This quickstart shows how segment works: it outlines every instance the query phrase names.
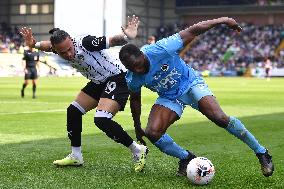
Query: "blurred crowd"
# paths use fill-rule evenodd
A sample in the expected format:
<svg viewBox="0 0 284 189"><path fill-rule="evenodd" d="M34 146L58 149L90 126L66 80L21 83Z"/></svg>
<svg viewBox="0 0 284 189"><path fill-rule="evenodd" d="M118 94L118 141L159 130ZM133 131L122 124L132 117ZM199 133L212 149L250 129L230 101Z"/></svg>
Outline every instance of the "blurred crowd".
<svg viewBox="0 0 284 189"><path fill-rule="evenodd" d="M208 31L200 36L190 44L190 48L185 53L183 57L186 62L192 65L192 67L200 71L208 70L213 71L223 71L234 70L241 74L244 73L246 68L254 66L255 67L263 67L264 63L267 58L271 60L273 64L273 67L284 68L284 50L280 51L276 56L276 50L284 36L284 26L273 26L275 25L258 26L246 23L241 24L243 30L240 34L227 28L226 26L222 25ZM157 35L158 39L171 35L187 27L186 25L175 25L159 27Z"/></svg>
<svg viewBox="0 0 284 189"><path fill-rule="evenodd" d="M1 23L0 26L0 53L14 53L23 52L23 41L17 27L12 28L11 26L6 23Z"/></svg>
<svg viewBox="0 0 284 189"><path fill-rule="evenodd" d="M176 0L176 4L178 7L191 6L216 6L220 5L224 6L229 5L251 5L264 6L268 5L269 6L279 5L284 4L284 0L221 0L223 1L217 0L204 0L192 1Z"/></svg>
<svg viewBox="0 0 284 189"><path fill-rule="evenodd" d="M239 75L244 74L248 67L264 67L265 61L267 58L271 61L273 67L284 68L284 50L275 53L282 40L284 37L284 25L280 26L271 25L261 26L245 23L240 24L244 30L240 33L237 33L227 28L226 26L222 25L208 31L199 37L191 43L189 48L183 55L183 59L194 68L200 71L221 72L234 71ZM22 39L18 31L18 28L12 28L5 23L1 23L0 28L0 53L22 53L24 48ZM183 29L188 27L187 25L171 24L170 25L159 27L155 36L157 40L171 35L178 32Z"/></svg>

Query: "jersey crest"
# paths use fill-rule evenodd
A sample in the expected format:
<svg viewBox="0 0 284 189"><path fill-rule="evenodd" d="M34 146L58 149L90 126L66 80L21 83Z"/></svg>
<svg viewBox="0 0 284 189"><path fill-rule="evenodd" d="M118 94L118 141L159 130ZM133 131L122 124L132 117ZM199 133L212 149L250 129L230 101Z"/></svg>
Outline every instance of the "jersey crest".
<svg viewBox="0 0 284 189"><path fill-rule="evenodd" d="M169 67L169 65L168 64L164 64L161 66L161 70L165 72L168 71Z"/></svg>

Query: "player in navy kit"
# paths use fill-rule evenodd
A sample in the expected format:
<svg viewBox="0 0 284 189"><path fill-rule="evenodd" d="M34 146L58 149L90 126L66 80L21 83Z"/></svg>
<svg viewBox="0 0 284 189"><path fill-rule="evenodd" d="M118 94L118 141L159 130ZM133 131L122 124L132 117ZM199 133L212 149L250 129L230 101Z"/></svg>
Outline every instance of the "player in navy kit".
<svg viewBox="0 0 284 189"><path fill-rule="evenodd" d="M102 130L108 137L130 149L132 153L135 164L135 171L142 171L145 164L146 155L148 150L146 146L138 144L127 134L119 124L112 119L118 111L123 111L129 96L129 93L125 79L126 69L121 63L116 52L116 54L106 49L113 46L126 44L128 39L136 38L139 21L137 17L133 16L128 22L127 28L123 28L123 33L109 38L105 36L101 37L86 35L78 36L73 38L66 32L57 28L50 30L51 36L49 41L36 42L32 34L32 29L22 28L21 32L28 46L37 48L43 51L53 51L66 60L83 75L91 81L81 90L76 98L67 109L67 128L68 136L71 142L72 152L64 159L53 161L55 165L65 166L70 165L77 166L84 164L81 148L82 115L96 107L94 122L98 128ZM139 125L141 122L135 122L134 125ZM142 138L137 140L145 143ZM142 132L142 130L136 130L136 133Z"/></svg>
<svg viewBox="0 0 284 189"><path fill-rule="evenodd" d="M163 152L169 155L180 159L178 173L178 175L186 175L186 167L189 161L196 157L193 153L185 150L174 142L174 141L166 132L168 127L181 117L184 107L188 105L204 114L210 120L247 144L255 153L259 160L264 176L272 176L274 168L272 158L268 153L267 149L260 145L256 139L237 118L231 116L227 116L220 107L216 99L200 75L180 58L178 52L180 50L189 43L197 36L218 25L225 24L229 27L239 32L242 30L235 20L227 17L223 17L216 19L200 22L167 38L165 38L152 45L145 45L141 50L133 44L126 44L120 51L119 56L121 61L125 66L129 70L126 77L129 89L136 94L136 103L134 103L137 109L141 108L140 92L142 85L153 91L158 93L159 97L151 110L145 134L153 144ZM140 114L134 115L134 120L140 120Z"/></svg>
<svg viewBox="0 0 284 189"><path fill-rule="evenodd" d="M33 88L32 86L33 96L31 97L36 98L36 84L38 76L37 71L38 66L39 68L38 60L39 62L39 53L34 51L33 52L33 48L29 47L29 49L24 51L24 55L23 59L24 69L25 76L24 77L25 80L22 86L21 93L21 97L24 98L25 94L24 95L24 91L26 87L29 83L29 80L32 80Z"/></svg>

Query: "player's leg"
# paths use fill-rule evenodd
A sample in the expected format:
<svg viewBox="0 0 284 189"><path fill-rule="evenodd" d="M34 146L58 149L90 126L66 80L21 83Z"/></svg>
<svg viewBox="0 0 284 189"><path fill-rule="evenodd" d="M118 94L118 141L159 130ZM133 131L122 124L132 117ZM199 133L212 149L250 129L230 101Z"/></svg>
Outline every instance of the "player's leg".
<svg viewBox="0 0 284 189"><path fill-rule="evenodd" d="M265 148L259 144L255 137L253 136L237 118L230 116L230 117L225 114L219 105L215 97L213 96L206 96L199 100L199 108L200 112L217 125L223 128L224 128L230 133L238 138L244 142L256 153L263 153L265 152Z"/></svg>
<svg viewBox="0 0 284 189"><path fill-rule="evenodd" d="M33 78L32 83L33 84L32 89L33 94L32 98L36 98L36 93L37 81L38 80L34 79Z"/></svg>
<svg viewBox="0 0 284 189"><path fill-rule="evenodd" d="M267 81L270 81L270 75L271 71L270 73L270 68L266 68L266 75Z"/></svg>
<svg viewBox="0 0 284 189"><path fill-rule="evenodd" d="M101 98L95 114L94 122L98 128L104 132L108 137L116 142L121 144L130 149L131 153L132 151L133 158L135 162L134 168L136 172L142 171L145 165L145 161L147 153L148 150L146 146L137 144L128 134L122 127L121 125L113 120L112 121L113 116L117 113L120 108L120 105L116 101L109 99L105 98Z"/></svg>
<svg viewBox="0 0 284 189"><path fill-rule="evenodd" d="M144 167L147 153L148 150L146 146L137 144L128 134L126 131L124 131L121 125L113 120L111 119L115 116L118 111L123 111L128 99L129 93L124 77L124 73L119 75L114 77L115 78L110 78L105 87L104 91L101 96L102 97L99 101L96 112L94 120L95 125L101 130L110 138L116 142L121 144L130 149L133 155L135 162L135 171L142 171Z"/></svg>
<svg viewBox="0 0 284 189"><path fill-rule="evenodd" d="M59 165L63 166L70 165L78 166L83 164L83 159L81 151L81 143L82 121L82 115L91 110L97 106L98 102L95 97L89 95L89 94L93 87L93 83L89 82L76 97L75 101L72 102L67 109L67 128L68 136L70 140L71 144L71 148L72 152L65 158L61 160L57 160L53 162L55 165Z"/></svg>
<svg viewBox="0 0 284 189"><path fill-rule="evenodd" d="M174 141L166 132L167 128L177 120L178 120L181 115L183 110L183 106L181 104L164 99L159 97L156 102L156 103L152 108L149 116L148 123L146 128L145 133L148 139L161 151L166 154L180 159L179 163L179 167L177 173L177 175L181 176L186 175L186 167L190 160L196 157L194 154L184 149L180 146L174 142Z"/></svg>
<svg viewBox="0 0 284 189"><path fill-rule="evenodd" d="M37 81L36 81L38 76L37 75L37 70L38 69L35 68L31 69L31 76L33 87L32 85L32 90L33 94L32 98L36 98L36 87Z"/></svg>
<svg viewBox="0 0 284 189"><path fill-rule="evenodd" d="M25 89L29 83L29 81L28 80L24 80L24 82L22 86L21 93L21 97L24 98L25 94L25 92L24 94Z"/></svg>
<svg viewBox="0 0 284 189"><path fill-rule="evenodd" d="M24 94L25 89L29 83L29 79L31 78L31 74L30 69L26 69L26 72L24 78L24 82L22 86L21 92L21 96L23 99L25 95Z"/></svg>
<svg viewBox="0 0 284 189"><path fill-rule="evenodd" d="M113 120L112 121L113 116L117 113L120 108L120 105L116 101L109 99L105 98L101 98L95 114L94 122L98 128L104 132L108 137L116 142L121 144L128 148L131 152L135 163L134 168L136 172L142 171L145 165L145 161L147 153L148 150L146 146L138 144L134 141L122 127L120 124Z"/></svg>
<svg viewBox="0 0 284 189"><path fill-rule="evenodd" d="M192 106L197 109L209 119L217 125L221 127L226 129L228 132L241 140L251 148L256 154L261 164L263 173L266 177L272 175L274 168L272 162L272 157L268 153L267 149L261 145L259 143L255 137L247 130L240 120L236 118L231 116L227 116L223 111L219 105L216 99L206 85L202 85L193 87L189 95L194 99L192 104L198 103L198 108Z"/></svg>

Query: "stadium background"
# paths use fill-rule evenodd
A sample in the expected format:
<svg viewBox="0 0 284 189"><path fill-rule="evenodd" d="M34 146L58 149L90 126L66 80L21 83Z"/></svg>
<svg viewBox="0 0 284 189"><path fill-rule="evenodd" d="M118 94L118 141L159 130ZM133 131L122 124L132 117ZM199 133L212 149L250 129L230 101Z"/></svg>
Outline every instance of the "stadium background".
<svg viewBox="0 0 284 189"><path fill-rule="evenodd" d="M212 160L217 169L215 181L208 188L283 188L283 156L284 90L282 77L272 78L269 82L264 79L264 58L269 57L273 64L272 76L284 76L283 26L284 14L284 2L280 0L224 0L220 1L214 0L187 1L177 0L86 0L75 1L61 0L0 0L0 159L0 188L193 188L184 178L175 178L174 173L178 162L163 155L148 142L151 150L146 171L142 176L133 173L128 152L105 137L93 124L93 112L84 116L83 149L86 166L81 169L55 169L50 165L54 159L66 155L69 149L65 128L66 109L86 80L63 60L50 54L41 54L41 65L37 99L32 99L29 90L25 99L20 99L20 90L23 80L22 53L24 48L17 29L23 26L31 27L37 40L49 39L48 30L54 27L66 29L72 35L87 33L98 35L111 35L120 32L120 26L125 23L126 16L134 14L141 19L138 38L132 42L141 45L145 44L149 35L155 35L157 39L171 35L180 29L202 20L224 16L232 17L242 24L244 31L238 35L221 27L208 31L184 50L182 54L183 58L205 76L232 76L230 77L206 77L206 81L227 113L239 117L256 136L271 150L276 166L275 175L267 180L261 175L257 160L246 146L214 126L199 113L190 109L186 109L184 118L168 130L178 143ZM142 123L144 127L147 122L147 115L157 95L143 89ZM125 112L121 112L116 118L133 137L134 135L129 105ZM118 51L119 47L112 50Z"/></svg>
<svg viewBox="0 0 284 189"><path fill-rule="evenodd" d="M208 32L198 40L185 49L182 57L190 64L204 75L223 76L233 76L240 75L264 77L264 58L269 57L274 68L270 71L272 76L284 76L284 50L284 44L282 40L284 36L283 22L284 18L284 8L283 1L250 0L236 1L201 1L161 0L157 1L121 0L116 1L110 0L93 1L85 0L79 3L75 1L51 0L31 0L27 1L21 0L1 0L0 5L0 21L1 25L0 52L12 52L13 55L0 53L1 68L0 76L23 75L23 70L19 64L23 50L23 43L17 29L23 26L31 27L37 40L49 39L48 31L55 26L67 30L71 35L92 34L99 36L105 35L110 36L121 32L120 26L125 24L126 16L134 14L140 18L141 22L137 39L132 42L141 46L146 43L148 36L153 35L158 39L168 36L190 25L200 21L223 16L229 16L235 18L244 27L244 31L238 36L223 32L221 27L212 32ZM74 75L80 75L63 60L55 56L42 54L41 61L47 64L41 63L40 76L53 75L65 76ZM207 42L201 44L202 39ZM218 41L218 46L213 42Z"/></svg>
<svg viewBox="0 0 284 189"><path fill-rule="evenodd" d="M87 0L82 0L82 3L74 2L70 2L62 0L1 0L0 22L5 23L12 27L28 26L33 27L34 35L40 40L48 38L48 30L53 27L62 27L64 30L70 24L75 27L70 27L70 34L74 34L74 31L82 33L82 30L100 35L106 33L103 29L105 20L107 29L106 34L113 34L121 29L116 27L124 23L126 15L136 14L141 19L140 34L140 38L146 42L147 36L155 34L158 27L169 24L185 24L190 25L199 21L224 15L233 17L240 22L247 22L262 25L275 24L279 25L283 24L284 15L283 10L283 1L279 0L243 0L239 1L229 0L199 1L167 0L159 0L155 1L145 0L141 1L137 0L119 0L115 1L109 0L99 0L95 1ZM77 27L83 27L80 31Z"/></svg>

